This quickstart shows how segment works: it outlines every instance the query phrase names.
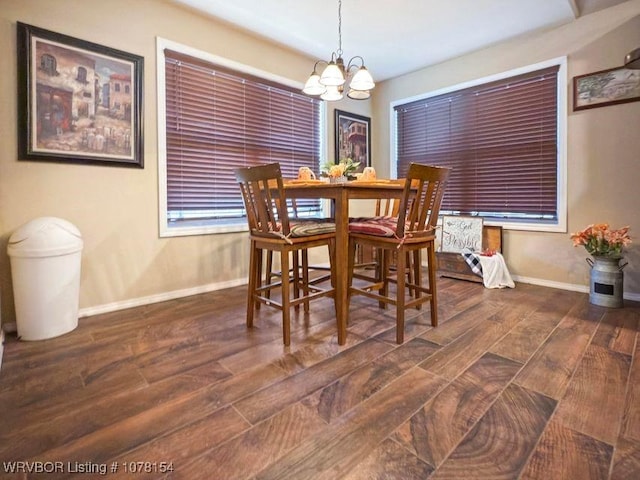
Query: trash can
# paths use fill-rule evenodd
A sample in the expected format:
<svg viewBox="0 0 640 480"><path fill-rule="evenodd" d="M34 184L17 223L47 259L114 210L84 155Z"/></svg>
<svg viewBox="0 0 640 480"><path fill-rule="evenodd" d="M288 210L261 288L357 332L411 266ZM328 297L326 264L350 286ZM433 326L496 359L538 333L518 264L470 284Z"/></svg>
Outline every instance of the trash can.
<svg viewBox="0 0 640 480"><path fill-rule="evenodd" d="M41 340L55 337L71 331L77 327L78 319L81 254L83 243L79 230L68 221L54 217L42 217L31 221L18 228L9 239L7 251L10 259L16 316L17 333L20 340Z"/></svg>

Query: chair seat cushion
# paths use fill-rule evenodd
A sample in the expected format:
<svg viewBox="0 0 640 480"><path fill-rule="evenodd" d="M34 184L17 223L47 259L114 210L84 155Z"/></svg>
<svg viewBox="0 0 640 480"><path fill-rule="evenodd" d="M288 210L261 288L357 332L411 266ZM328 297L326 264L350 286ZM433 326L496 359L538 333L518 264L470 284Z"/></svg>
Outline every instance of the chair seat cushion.
<svg viewBox="0 0 640 480"><path fill-rule="evenodd" d="M357 233L385 237L392 237L395 235L398 221L397 217L385 216L378 216L376 217L372 217L356 218L350 219L349 228L349 233Z"/></svg>
<svg viewBox="0 0 640 480"><path fill-rule="evenodd" d="M330 233L335 233L335 223L315 220L303 221L297 220L290 223L290 235L293 237L301 237L325 234Z"/></svg>

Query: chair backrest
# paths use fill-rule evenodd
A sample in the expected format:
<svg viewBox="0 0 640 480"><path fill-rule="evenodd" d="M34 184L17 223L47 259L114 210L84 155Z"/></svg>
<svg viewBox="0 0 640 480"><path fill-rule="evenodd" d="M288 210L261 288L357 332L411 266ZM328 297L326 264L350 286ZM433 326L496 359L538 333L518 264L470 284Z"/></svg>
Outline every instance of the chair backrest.
<svg viewBox="0 0 640 480"><path fill-rule="evenodd" d="M441 205L451 168L411 163L407 176L398 214L397 236L402 237L410 233L414 235L428 232L435 229Z"/></svg>
<svg viewBox="0 0 640 480"><path fill-rule="evenodd" d="M247 214L247 219L251 233L256 234L271 235L275 234L287 236L290 232L289 220L280 165L277 163L241 168L235 170L236 178L239 184Z"/></svg>
<svg viewBox="0 0 640 480"><path fill-rule="evenodd" d="M400 203L400 199L393 198L391 199L377 199L375 207L375 216L388 216L397 217L398 215Z"/></svg>

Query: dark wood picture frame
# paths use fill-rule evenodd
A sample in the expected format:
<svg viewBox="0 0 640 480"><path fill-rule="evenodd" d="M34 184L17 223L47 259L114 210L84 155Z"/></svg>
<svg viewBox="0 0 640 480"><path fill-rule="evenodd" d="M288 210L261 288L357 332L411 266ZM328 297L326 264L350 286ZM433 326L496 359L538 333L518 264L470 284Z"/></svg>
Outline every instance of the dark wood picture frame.
<svg viewBox="0 0 640 480"><path fill-rule="evenodd" d="M356 173L363 171L365 167L371 166L371 119L368 117L351 113L336 109L335 114L335 164L339 163L343 159L350 158L355 162L361 162Z"/></svg>
<svg viewBox="0 0 640 480"><path fill-rule="evenodd" d="M640 70L633 70L622 67L613 68L578 76L573 78L573 110L575 111L636 101L640 100Z"/></svg>
<svg viewBox="0 0 640 480"><path fill-rule="evenodd" d="M18 159L134 167L143 168L143 97L142 93L144 61L143 57L18 22L17 27L18 88Z"/></svg>

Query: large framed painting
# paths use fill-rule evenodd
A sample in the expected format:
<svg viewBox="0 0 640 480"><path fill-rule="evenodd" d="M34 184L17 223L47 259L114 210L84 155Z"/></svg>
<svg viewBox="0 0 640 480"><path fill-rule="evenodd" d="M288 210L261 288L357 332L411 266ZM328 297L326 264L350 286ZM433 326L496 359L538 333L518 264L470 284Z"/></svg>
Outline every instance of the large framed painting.
<svg viewBox="0 0 640 480"><path fill-rule="evenodd" d="M577 76L573 78L573 89L574 111L604 106L636 101L640 100L640 70L633 70L619 67L583 75Z"/></svg>
<svg viewBox="0 0 640 480"><path fill-rule="evenodd" d="M355 173L362 172L365 167L371 166L371 118L335 109L335 164L343 160L349 158L356 162L361 162Z"/></svg>
<svg viewBox="0 0 640 480"><path fill-rule="evenodd" d="M143 57L18 22L17 27L18 71L18 160L34 160L111 165L143 168L142 86L143 78Z"/></svg>

